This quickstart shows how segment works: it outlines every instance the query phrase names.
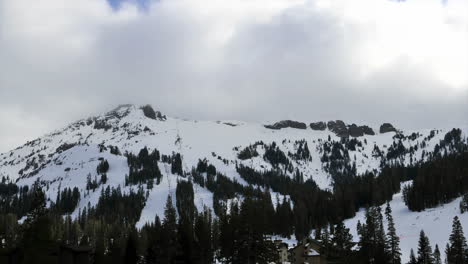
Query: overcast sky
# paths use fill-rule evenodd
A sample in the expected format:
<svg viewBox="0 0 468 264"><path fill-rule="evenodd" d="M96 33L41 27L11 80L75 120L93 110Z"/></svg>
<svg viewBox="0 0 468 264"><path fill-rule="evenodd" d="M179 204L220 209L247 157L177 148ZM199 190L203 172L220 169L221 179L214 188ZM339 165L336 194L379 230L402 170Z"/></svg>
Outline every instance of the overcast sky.
<svg viewBox="0 0 468 264"><path fill-rule="evenodd" d="M0 0L0 153L79 119L110 109L121 103L150 104L167 115L195 119L233 119L262 122L267 120L296 119L311 121L336 119L376 124L389 120L399 127L418 128L454 126L468 123L468 0L409 0L405 1L373 0L146 0L120 1L116 0Z"/></svg>

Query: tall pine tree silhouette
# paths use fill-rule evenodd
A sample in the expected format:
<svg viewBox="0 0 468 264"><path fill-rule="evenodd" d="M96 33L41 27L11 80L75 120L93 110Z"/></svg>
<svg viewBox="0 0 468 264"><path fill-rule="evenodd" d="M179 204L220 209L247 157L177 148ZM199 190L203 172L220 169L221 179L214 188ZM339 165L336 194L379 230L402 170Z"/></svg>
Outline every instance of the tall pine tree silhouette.
<svg viewBox="0 0 468 264"><path fill-rule="evenodd" d="M433 255L434 259L434 264L442 264L440 252L438 245L436 244Z"/></svg>
<svg viewBox="0 0 468 264"><path fill-rule="evenodd" d="M392 210L388 202L387 203L387 207L386 205L385 213L388 224L387 243L389 252L391 260L390 261L391 264L400 264L401 262L401 254L399 246L399 238L396 233L396 230L392 214Z"/></svg>
<svg viewBox="0 0 468 264"><path fill-rule="evenodd" d="M464 236L462 227L458 217L456 215L453 220L452 228L452 232L449 238L449 243L446 250L447 260L449 264L464 264L468 263L468 248L466 240Z"/></svg>
<svg viewBox="0 0 468 264"><path fill-rule="evenodd" d="M433 264L434 260L432 254L432 249L430 245L429 238L424 234L426 233L422 230L421 229L420 236L418 246L418 264Z"/></svg>

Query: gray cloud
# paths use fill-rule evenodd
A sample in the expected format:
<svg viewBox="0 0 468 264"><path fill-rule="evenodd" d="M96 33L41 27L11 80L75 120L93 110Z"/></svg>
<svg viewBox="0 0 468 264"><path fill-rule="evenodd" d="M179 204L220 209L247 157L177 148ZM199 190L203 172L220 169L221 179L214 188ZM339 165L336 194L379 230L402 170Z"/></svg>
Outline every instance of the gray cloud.
<svg viewBox="0 0 468 264"><path fill-rule="evenodd" d="M54 5L64 4L62 0L55 0L41 11L23 11L22 6L9 1L0 2L0 124L0 152L6 150L76 119L107 110L120 103L150 103L169 115L197 119L237 119L251 121L276 120L290 118L312 121L317 120L340 119L377 124L383 121L391 121L402 127L415 128L449 126L467 124L468 108L468 82L454 83L460 76L441 78L436 75L439 71L429 53L413 57L397 53L385 63L376 65L366 54L372 54L373 42L386 30L384 22L382 28L372 29L374 21L364 22L346 17L348 13L334 7L320 8L312 2L278 1L278 6L266 11L261 7L269 3L260 1L257 6L246 5L240 0L230 8L213 6L210 0L206 4L212 8L200 8L190 0L164 1L154 3L143 13L130 6L124 6L117 12L104 3L94 4L87 0L68 8L59 9L60 17L53 9ZM452 33L449 37L468 39L466 16L449 16ZM465 67L467 51L460 49L452 51L461 53L453 61L442 58L444 65ZM377 58L387 59L394 51L383 46L377 53ZM421 63L420 56L429 56L428 63ZM21 3L32 5L33 1L17 0ZM358 0L364 4L369 0Z"/></svg>

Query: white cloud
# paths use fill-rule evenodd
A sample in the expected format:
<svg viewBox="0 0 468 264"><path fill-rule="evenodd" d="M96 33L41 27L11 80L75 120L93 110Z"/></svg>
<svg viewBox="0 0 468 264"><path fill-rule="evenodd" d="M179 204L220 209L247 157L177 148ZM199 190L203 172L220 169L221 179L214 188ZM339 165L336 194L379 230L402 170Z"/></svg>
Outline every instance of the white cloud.
<svg viewBox="0 0 468 264"><path fill-rule="evenodd" d="M127 1L117 12L103 0L2 0L0 6L0 104L4 112L0 119L2 123L19 123L18 110L30 117L26 134L14 137L17 125L8 125L0 135L11 146L22 142L21 138L39 136L44 130L39 123L44 124L51 130L78 117L109 108L118 103L152 103L169 114L187 117L212 119L229 118L255 120L297 118L307 120L341 118L349 120L366 120L370 122L395 121L403 126L436 126L464 122L468 113L468 1L452 0L443 6L439 0L410 0L403 2L384 0L336 0L332 1L310 0L167 0L155 1L143 12Z"/></svg>

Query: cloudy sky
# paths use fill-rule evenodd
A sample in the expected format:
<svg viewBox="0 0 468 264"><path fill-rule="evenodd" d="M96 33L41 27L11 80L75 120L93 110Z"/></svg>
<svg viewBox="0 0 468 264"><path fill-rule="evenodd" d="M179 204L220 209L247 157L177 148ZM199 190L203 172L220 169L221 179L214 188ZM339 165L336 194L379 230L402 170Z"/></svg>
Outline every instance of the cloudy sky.
<svg viewBox="0 0 468 264"><path fill-rule="evenodd" d="M250 121L297 119L310 121L336 119L377 124L388 120L400 127L427 128L468 124L468 0L410 0L402 1L380 0L148 0L0 0L0 151L5 151L80 118L108 110L121 103L150 104L169 115L194 119L234 119Z"/></svg>

